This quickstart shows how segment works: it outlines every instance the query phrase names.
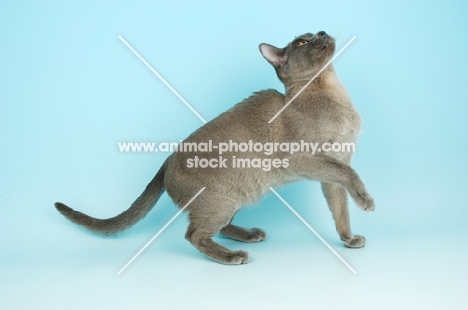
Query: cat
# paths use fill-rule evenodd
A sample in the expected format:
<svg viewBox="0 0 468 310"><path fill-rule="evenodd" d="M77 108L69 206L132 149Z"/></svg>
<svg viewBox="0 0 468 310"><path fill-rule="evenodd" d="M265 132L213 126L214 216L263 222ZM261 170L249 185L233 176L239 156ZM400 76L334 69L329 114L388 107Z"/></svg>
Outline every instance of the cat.
<svg viewBox="0 0 468 310"><path fill-rule="evenodd" d="M204 186L204 191L188 205L189 223L185 238L202 253L218 263L235 265L249 263L249 253L242 251L232 251L215 242L212 237L218 233L233 239L245 242L255 242L265 240L267 235L261 228L248 229L232 224L233 217L243 206L255 202L272 188L301 179L320 180L323 192L333 216L339 237L347 247L358 248L365 245L365 237L351 233L347 202L348 192L360 209L367 211L374 211L374 202L357 173L349 166L353 153L349 151L312 152L304 151L294 153L277 151L269 155L264 152L229 150L223 154L223 167L194 167L193 158L221 159L218 150L205 151L184 151L180 149L169 156L146 188L129 209L110 219L97 219L74 210L59 202L55 204L56 209L71 221L98 233L111 234L124 230L144 218L165 191L179 207L185 206ZM361 119L344 87L339 80L331 64L310 83L296 99L273 120L269 122L332 57L335 50L335 39L323 31L314 34L308 33L298 36L283 49L264 43L259 45L260 53L274 68L278 77L285 87L285 94L270 89L257 92L209 122L191 134L183 143L206 143L210 140L213 145L229 142L233 144L251 141L262 143L277 143L305 141L324 143L356 142L360 131ZM278 159L276 166L270 169L247 167L233 168L238 158L261 161Z"/></svg>

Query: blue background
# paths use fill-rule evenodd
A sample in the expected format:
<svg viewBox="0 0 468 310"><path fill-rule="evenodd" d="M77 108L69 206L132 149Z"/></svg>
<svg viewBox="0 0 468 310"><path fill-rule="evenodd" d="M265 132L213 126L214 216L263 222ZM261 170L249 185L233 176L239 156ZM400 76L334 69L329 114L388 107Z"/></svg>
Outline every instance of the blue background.
<svg viewBox="0 0 468 310"><path fill-rule="evenodd" d="M0 166L0 308L5 309L147 309L306 309L465 309L468 298L466 294L467 216L468 95L467 26L468 5L463 1L397 1L377 3L373 1L186 1L134 1L130 3L83 1L73 4L57 1L1 2L0 7L0 99L1 157ZM187 224L186 215L180 216L118 277L116 273L177 211L166 194L147 217L127 232L109 238L91 234L63 219L52 206L57 200L96 217L111 217L126 209L147 184L168 154L126 154L118 152L117 141L179 141L202 124L116 36L122 35L207 121L254 92L268 87L284 91L273 70L258 52L258 44L264 42L282 47L299 34L324 30L336 37L338 49L356 34L357 39L333 62L364 120L363 131L353 163L376 201L376 212L366 214L350 203L353 231L368 237L365 249L353 250L342 247L317 182L299 182L277 190L358 272L355 276L271 193L254 208L244 209L235 220L238 225L263 227L270 235L264 243L244 244L225 239L219 241L230 248L250 251L252 259L249 265L230 267L210 262L183 238Z"/></svg>

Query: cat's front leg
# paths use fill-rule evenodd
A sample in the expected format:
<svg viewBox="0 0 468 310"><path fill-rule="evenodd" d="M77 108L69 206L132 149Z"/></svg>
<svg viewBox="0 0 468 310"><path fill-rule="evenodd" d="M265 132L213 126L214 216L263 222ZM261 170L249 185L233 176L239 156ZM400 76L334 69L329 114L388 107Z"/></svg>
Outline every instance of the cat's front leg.
<svg viewBox="0 0 468 310"><path fill-rule="evenodd" d="M322 190L327 201L329 208L332 213L334 221L335 221L336 229L341 239L346 246L352 248L359 248L365 246L365 237L358 235L353 235L351 231L346 190L341 186L337 184L331 183L326 183L322 182Z"/></svg>
<svg viewBox="0 0 468 310"><path fill-rule="evenodd" d="M360 208L365 211L373 211L375 207L373 199L366 189L358 174L347 164L338 159L324 154L314 155L306 153L301 153L289 157L289 165L288 170L301 176L309 179L327 183L335 183L341 185L347 190L358 206Z"/></svg>

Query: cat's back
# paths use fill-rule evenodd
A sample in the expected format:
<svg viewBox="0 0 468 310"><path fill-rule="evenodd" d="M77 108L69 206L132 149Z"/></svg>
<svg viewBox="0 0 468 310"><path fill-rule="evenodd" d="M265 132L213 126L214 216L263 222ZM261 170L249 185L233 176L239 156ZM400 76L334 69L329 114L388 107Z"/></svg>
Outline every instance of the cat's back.
<svg viewBox="0 0 468 310"><path fill-rule="evenodd" d="M234 106L229 110L223 113L219 116L219 122L223 122L226 120L240 124L256 122L265 124L281 109L284 104L285 96L276 90L272 89L268 89L253 93L252 95ZM218 120L213 120L217 122Z"/></svg>
<svg viewBox="0 0 468 310"><path fill-rule="evenodd" d="M268 89L255 92L250 96L234 106L232 109L247 106L251 107L263 105L271 106L273 104L283 104L285 96L281 93L274 89Z"/></svg>
<svg viewBox="0 0 468 310"><path fill-rule="evenodd" d="M247 140L258 138L257 142L268 138L276 129L267 122L281 109L284 104L284 95L277 91L272 89L268 89L254 93L249 97L238 103L228 110L224 112L197 130L186 139L186 141L194 141L211 140L214 142L225 142L224 140Z"/></svg>

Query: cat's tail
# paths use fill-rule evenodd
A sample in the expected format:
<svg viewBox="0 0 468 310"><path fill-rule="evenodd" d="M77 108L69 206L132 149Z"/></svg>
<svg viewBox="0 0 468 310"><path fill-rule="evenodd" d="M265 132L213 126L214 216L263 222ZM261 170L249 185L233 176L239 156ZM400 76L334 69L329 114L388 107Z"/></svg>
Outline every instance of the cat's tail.
<svg viewBox="0 0 468 310"><path fill-rule="evenodd" d="M78 211L76 211L62 203L58 202L55 203L55 207L60 213L73 222L77 224L85 227L92 231L104 234L113 234L121 231L133 225L146 216L146 215L153 207L164 192L164 177L165 163L163 165L140 196L134 201L129 209L114 217L106 219L99 219L91 217Z"/></svg>

